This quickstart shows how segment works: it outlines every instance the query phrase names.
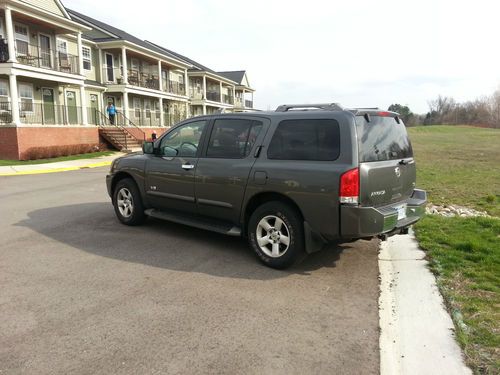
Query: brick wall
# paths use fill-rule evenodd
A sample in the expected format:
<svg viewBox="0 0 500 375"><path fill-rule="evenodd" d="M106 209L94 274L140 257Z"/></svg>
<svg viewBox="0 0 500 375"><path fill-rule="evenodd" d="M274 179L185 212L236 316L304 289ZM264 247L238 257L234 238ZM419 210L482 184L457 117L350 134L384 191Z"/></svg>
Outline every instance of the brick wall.
<svg viewBox="0 0 500 375"><path fill-rule="evenodd" d="M18 159L19 154L18 150L17 135L17 128L13 127L0 127L0 159L9 159L14 160Z"/></svg>
<svg viewBox="0 0 500 375"><path fill-rule="evenodd" d="M71 127L66 126L62 127L0 127L0 159L12 159L23 160L27 158L27 153L31 147L45 147L63 145L86 144L100 144L99 136L97 127ZM169 128L143 128L147 140L150 140L152 132L156 131L158 137Z"/></svg>

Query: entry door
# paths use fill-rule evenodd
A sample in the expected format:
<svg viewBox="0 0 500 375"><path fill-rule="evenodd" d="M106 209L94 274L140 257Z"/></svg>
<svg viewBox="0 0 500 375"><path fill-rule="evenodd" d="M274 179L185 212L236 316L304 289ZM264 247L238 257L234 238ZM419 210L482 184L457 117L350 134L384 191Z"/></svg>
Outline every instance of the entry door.
<svg viewBox="0 0 500 375"><path fill-rule="evenodd" d="M78 124L78 116L76 102L76 92L74 91L66 91L66 98L68 121L69 124Z"/></svg>
<svg viewBox="0 0 500 375"><path fill-rule="evenodd" d="M268 127L268 122L257 118L224 118L215 120L211 129L206 148L201 154L197 165L195 179L195 192L198 214L217 218L235 223L239 222L241 208L250 172L256 160L255 151L261 144Z"/></svg>
<svg viewBox="0 0 500 375"><path fill-rule="evenodd" d="M43 67L51 68L52 67L51 60L51 44L50 37L46 35L41 34L39 35L40 53L40 66Z"/></svg>
<svg viewBox="0 0 500 375"><path fill-rule="evenodd" d="M92 94L90 94L90 118L91 124L98 125L99 125L98 120L98 95Z"/></svg>
<svg viewBox="0 0 500 375"><path fill-rule="evenodd" d="M53 89L49 88L43 88L42 91L43 113L43 123L46 124L55 124L55 116L54 97L54 93Z"/></svg>
<svg viewBox="0 0 500 375"><path fill-rule="evenodd" d="M172 130L160 139L159 143L160 151L158 155L150 155L146 165L146 174L145 189L149 204L154 207L166 210L173 210L191 214L196 213L196 208L194 188L195 171L199 153L206 127L206 121L193 121Z"/></svg>
<svg viewBox="0 0 500 375"><path fill-rule="evenodd" d="M113 61L113 55L111 54L106 53L105 55L106 63L107 81L110 82L114 82L114 78Z"/></svg>

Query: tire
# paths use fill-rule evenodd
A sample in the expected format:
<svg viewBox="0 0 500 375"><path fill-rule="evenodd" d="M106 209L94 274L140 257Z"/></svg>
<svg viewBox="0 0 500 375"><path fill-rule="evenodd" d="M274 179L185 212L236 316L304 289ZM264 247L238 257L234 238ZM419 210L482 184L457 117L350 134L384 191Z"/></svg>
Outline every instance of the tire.
<svg viewBox="0 0 500 375"><path fill-rule="evenodd" d="M140 194L136 184L131 178L126 178L119 181L116 186L113 193L113 203L116 215L120 222L126 225L134 226L142 224L147 218L144 212L144 208Z"/></svg>
<svg viewBox="0 0 500 375"><path fill-rule="evenodd" d="M251 215L248 226L248 239L250 245L262 263L270 267L278 269L284 269L295 263L304 252L304 244L303 223L301 217L293 208L286 204L276 201L272 201L259 206Z"/></svg>

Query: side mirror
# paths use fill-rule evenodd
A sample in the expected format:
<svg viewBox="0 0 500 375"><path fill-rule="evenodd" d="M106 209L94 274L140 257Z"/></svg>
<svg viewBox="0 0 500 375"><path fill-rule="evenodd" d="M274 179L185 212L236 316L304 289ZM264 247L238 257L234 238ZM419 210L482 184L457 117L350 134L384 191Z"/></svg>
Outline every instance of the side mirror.
<svg viewBox="0 0 500 375"><path fill-rule="evenodd" d="M154 142L143 142L142 146L142 150L144 154L154 154Z"/></svg>
<svg viewBox="0 0 500 375"><path fill-rule="evenodd" d="M172 147L168 146L164 146L161 150L161 155L167 157L176 157L178 154L178 150Z"/></svg>

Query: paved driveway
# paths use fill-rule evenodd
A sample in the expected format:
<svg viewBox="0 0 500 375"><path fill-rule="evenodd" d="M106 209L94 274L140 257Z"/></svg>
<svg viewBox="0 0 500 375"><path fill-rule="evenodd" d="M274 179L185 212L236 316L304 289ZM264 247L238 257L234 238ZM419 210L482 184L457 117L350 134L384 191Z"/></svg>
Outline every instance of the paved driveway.
<svg viewBox="0 0 500 375"><path fill-rule="evenodd" d="M311 256L290 271L277 271L264 267L258 262L242 240L151 219L142 227L126 227L117 222L105 190L104 178L107 168L33 176L0 177L0 374L147 374L171 373L258 374L372 374L379 372L378 336L378 275L376 242L363 241L330 248Z"/></svg>

